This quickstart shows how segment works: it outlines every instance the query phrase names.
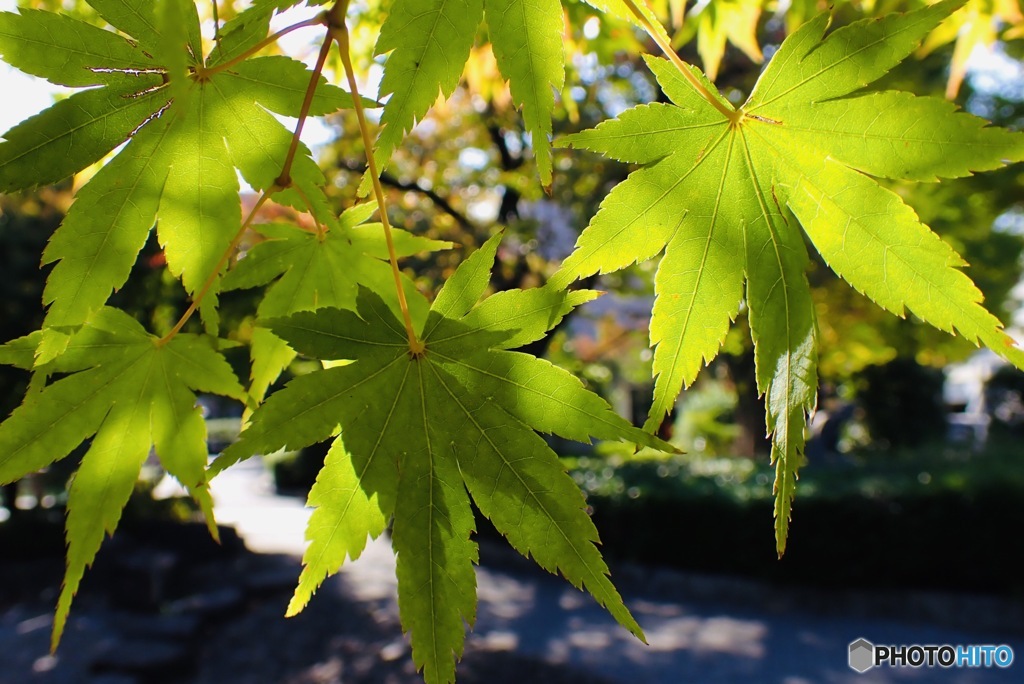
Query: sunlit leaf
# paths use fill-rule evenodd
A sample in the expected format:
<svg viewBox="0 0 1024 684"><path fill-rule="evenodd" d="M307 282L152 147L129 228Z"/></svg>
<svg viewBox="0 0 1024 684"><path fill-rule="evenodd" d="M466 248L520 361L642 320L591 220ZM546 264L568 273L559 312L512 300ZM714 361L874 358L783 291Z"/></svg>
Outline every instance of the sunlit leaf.
<svg viewBox="0 0 1024 684"><path fill-rule="evenodd" d="M440 292L424 326L425 353L411 356L402 322L376 294L361 289L357 311L328 308L271 321L270 328L300 352L320 359L349 359L354 362L298 377L255 412L250 426L214 466L216 470L255 453L302 446L327 438L340 426L341 436L336 440L309 500L317 508L307 533L313 542L303 561L307 564L289 612L300 610L320 582L346 559L360 555L367 537L381 534L384 520L393 515L393 541L398 560L399 603L404 630L411 633L414 660L428 682L453 682L455 662L464 647L464 624L474 621L476 544L469 539L473 526L470 498L517 550L590 592L622 624L640 637L641 630L620 600L595 544L598 535L585 511L582 495L556 456L534 430L586 441L591 435L671 448L629 424L571 375L533 356L502 350L515 340L536 339L554 326L581 296L550 290L511 291L476 304L488 281L483 275L495 256L497 236L466 261Z"/></svg>
<svg viewBox="0 0 1024 684"><path fill-rule="evenodd" d="M656 296L650 330L656 379L654 402L645 428L655 432L674 404L678 394L717 353L744 299L754 343L758 390L764 394L776 468L776 530L778 553L784 552L797 473L802 459L805 420L817 400L816 322L805 271L808 264L804 234L835 272L883 307L902 317L908 310L931 325L990 348L1023 368L1024 354L1002 330L999 321L981 306L981 294L961 269L963 261L921 222L899 197L867 176L926 181L962 176L1024 158L1024 136L994 128L944 102L895 92L856 93L907 57L936 25L962 4L962 0L946 0L917 11L854 23L823 38L829 15L820 15L788 37L765 69L746 103L736 109L720 98L715 106L700 95L667 60L647 61L672 104L640 105L589 131L565 137L560 143L643 165L610 193L552 282L561 287L578 278L619 269L664 252L655 280ZM707 88L711 86L695 69L691 74Z"/></svg>

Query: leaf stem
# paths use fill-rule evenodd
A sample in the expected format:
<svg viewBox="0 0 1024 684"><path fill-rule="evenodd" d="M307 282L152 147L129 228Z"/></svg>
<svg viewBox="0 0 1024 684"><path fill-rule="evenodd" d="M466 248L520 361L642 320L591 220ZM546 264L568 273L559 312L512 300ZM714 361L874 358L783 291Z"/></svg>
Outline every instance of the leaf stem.
<svg viewBox="0 0 1024 684"><path fill-rule="evenodd" d="M273 193L293 186L290 174L298 147L304 122L307 117L332 41L330 31L325 36L316 64L309 81L288 152L282 166L281 173L271 186L264 190L240 228L222 255L213 271L195 295L190 305L169 333L159 340L158 344L162 346L175 337L198 308L216 281L230 256L237 247L246 230L252 223L258 211ZM318 233L323 233L319 222L307 197L299 188L294 187L309 207L311 215L318 228ZM314 23L322 24L326 22L327 12L318 16ZM291 26L283 31L293 30L301 25L309 25L310 21ZM226 66L220 65L215 70ZM274 35L279 37L283 32Z"/></svg>
<svg viewBox="0 0 1024 684"><path fill-rule="evenodd" d="M178 334L197 309L216 281L230 256L237 247L246 230L249 228L258 212L273 192L279 189L275 186L268 189L262 193L221 257L210 275L197 292L189 306L170 332L156 343L160 346L165 345Z"/></svg>
<svg viewBox="0 0 1024 684"><path fill-rule="evenodd" d="M328 19L328 26L330 34L338 43L366 153L368 168L384 231L389 258L400 307L409 341L410 351L414 356L421 356L425 348L424 344L416 336L402 282L388 216L385 198L374 154L374 145L369 130L354 74L350 56L349 34L344 19L344 8L348 3L344 1L332 7Z"/></svg>
<svg viewBox="0 0 1024 684"><path fill-rule="evenodd" d="M209 78L240 63L277 41L282 37L295 30L309 26L322 25L326 22L326 13L321 13L316 16L284 28L261 41L245 51L227 61L208 68L196 67L198 78Z"/></svg>
<svg viewBox="0 0 1024 684"><path fill-rule="evenodd" d="M649 18L636 3L645 0L623 0L626 6L638 20L640 24L662 51L677 68L684 78L700 95L720 112L731 122L737 122L742 116L742 112L727 106L706 87L691 71L692 67L679 57L675 50L665 36L654 27Z"/></svg>
<svg viewBox="0 0 1024 684"><path fill-rule="evenodd" d="M302 130L310 109L317 85L332 43L329 31L325 36L301 106L295 130L282 169L281 173L276 182L279 187L284 188L291 187L292 183L290 173L298 147Z"/></svg>
<svg viewBox="0 0 1024 684"><path fill-rule="evenodd" d="M307 212L313 221L316 229L317 236L322 240L327 231L327 226L321 223L316 214L312 203L309 198L299 185L293 185L291 189L296 192L307 208Z"/></svg>

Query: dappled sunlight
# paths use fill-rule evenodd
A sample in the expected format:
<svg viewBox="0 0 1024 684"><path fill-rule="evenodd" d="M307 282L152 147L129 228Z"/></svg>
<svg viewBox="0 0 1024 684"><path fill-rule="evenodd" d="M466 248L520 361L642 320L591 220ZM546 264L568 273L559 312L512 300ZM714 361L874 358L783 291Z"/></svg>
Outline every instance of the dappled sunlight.
<svg viewBox="0 0 1024 684"><path fill-rule="evenodd" d="M496 617L507 620L512 620L522 617L535 607L536 595L536 588L530 583L507 576L491 572L485 568L479 568L477 572L478 592L478 599L482 609L488 610Z"/></svg>
<svg viewBox="0 0 1024 684"><path fill-rule="evenodd" d="M763 585L740 585L734 580L636 568L613 573L626 604L645 632L647 645L634 638L589 596L565 583L564 579L537 570L500 542L485 538L480 541L484 564L475 570L479 600L476 623L467 635L464 668L468 673L485 662L534 662L581 673L578 681L637 682L648 684L767 682L786 684L895 684L938 681L955 683L1015 681L1000 677L977 679L977 672L943 672L937 681L934 672L877 670L860 676L846 666L846 645L857 636L873 637L881 643L910 642L917 639L941 644L970 638L951 630L914 628L888 621L851 616L838 596L831 596L831 610L778 587L768 593ZM357 562L347 561L334 578L325 583L304 614L287 621L289 631L315 623L323 635L360 615L365 621L359 629L373 631L372 645L348 635L331 639L336 651L317 655L316 672L332 673L342 661L349 676L365 673L391 668L409 656L408 639L400 633L394 554L388 534L368 542ZM276 549L297 559L302 552L305 521L310 512L301 498L277 495L259 458L241 463L213 479L212 488L219 522L234 525L251 549ZM23 667L39 674L56 665L45 654L45 643L53 615L36 609L12 614L6 638L0 623L0 652L26 639L39 646ZM73 616L68 633L77 644L95 628L95 615ZM265 608L268 615L280 616L285 602L280 596ZM324 606L358 606L358 611L338 613ZM282 591L291 592L292 578L283 577ZM165 494L181 493L165 480ZM284 572L298 578L298 565ZM291 549L280 546L287 538L293 542Z"/></svg>
<svg viewBox="0 0 1024 684"><path fill-rule="evenodd" d="M873 672L869 676L856 674L846 666L846 645L857 635L876 635L891 642L914 640L921 631L844 615L836 596L835 614L803 613L797 607L812 608L805 598L776 590L769 601L761 586L720 578L692 576L662 571L614 573L627 606L644 630L647 646L625 631L589 595L567 585L563 579L537 570L499 541L481 539L484 564L476 568L478 600L476 623L467 635L466 654L508 654L587 672L614 681L641 681L645 684L676 684L680 682L768 681L789 684L853 684L862 680L876 684L931 681L921 671ZM277 495L260 459L250 459L222 473L211 482L219 522L234 525L251 549L273 550L297 557L304 551L304 528L310 511L300 498ZM367 664L407 655L408 641L400 636L395 557L388 534L368 542L357 562L347 561L320 592L360 604L376 626L396 634ZM34 627L42 634L50 626L49 614L35 623L31 614L22 629ZM948 673L943 681L967 684L969 673ZM927 638L939 641L961 638L937 633ZM332 599L320 596L313 603Z"/></svg>
<svg viewBox="0 0 1024 684"><path fill-rule="evenodd" d="M569 599L570 592L564 592L558 601L558 609L541 605L531 621L534 625L541 623L547 628L539 653L546 661L578 667L624 681L632 680L639 671L644 682L707 681L710 676L716 681L730 681L755 675L764 667L770 633L768 623L758 619L702 614L678 603L660 602L654 600L632 601L627 598L627 604L644 629L648 642L647 646L625 632L594 603Z"/></svg>
<svg viewBox="0 0 1024 684"><path fill-rule="evenodd" d="M664 618L669 618L679 616L684 612L681 606L674 604L669 604L648 600L635 600L630 602L631 611L642 621L644 621L644 616L654 616Z"/></svg>
<svg viewBox="0 0 1024 684"><path fill-rule="evenodd" d="M345 562L340 571L345 594L355 600L385 602L394 608L394 615L397 616L397 581L395 573L395 557L391 547L390 540L383 536L369 542L357 562Z"/></svg>
<svg viewBox="0 0 1024 684"><path fill-rule="evenodd" d="M562 584L559 578L538 573L520 573L513 564L506 563L481 566L477 571L479 601L477 626L468 639L473 648L491 651L513 650L555 664L579 667L613 678L629 678L641 670L645 682L677 682L679 674L688 672L697 677L709 667L738 676L757 672L769 654L771 632L768 621L753 617L736 617L650 597L633 601L626 593L626 603L647 634L647 646L622 629L611 616L586 594ZM826 650L820 643L814 650Z"/></svg>
<svg viewBox="0 0 1024 684"><path fill-rule="evenodd" d="M674 651L680 649L692 650L697 653L722 653L754 658L762 658L765 654L764 640L767 634L767 628L762 622L738 619L722 616L703 618L695 616L687 616L666 620L657 626L646 630L650 650L658 652Z"/></svg>
<svg viewBox="0 0 1024 684"><path fill-rule="evenodd" d="M214 500L216 520L221 524L235 527L249 549L261 553L282 553L300 556L305 547L305 529L311 510L305 508L301 499L274 495L272 479L260 459L252 459L221 474L211 481L210 488Z"/></svg>
<svg viewBox="0 0 1024 684"><path fill-rule="evenodd" d="M518 635L514 631L502 630L494 630L483 634L471 634L470 639L475 645L487 651L514 651L518 649L520 640Z"/></svg>
<svg viewBox="0 0 1024 684"><path fill-rule="evenodd" d="M599 630L589 630L582 628L578 628L571 631L567 638L568 642L572 647L593 650L601 650L609 647L612 642L612 637L607 631Z"/></svg>

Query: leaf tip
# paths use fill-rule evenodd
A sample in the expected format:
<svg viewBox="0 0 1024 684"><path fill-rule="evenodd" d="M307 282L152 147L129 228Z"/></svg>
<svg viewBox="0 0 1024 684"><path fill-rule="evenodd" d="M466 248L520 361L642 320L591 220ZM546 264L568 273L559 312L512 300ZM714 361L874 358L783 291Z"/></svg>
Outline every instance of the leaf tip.
<svg viewBox="0 0 1024 684"><path fill-rule="evenodd" d="M776 526L776 548L778 560L781 560L785 553L788 539L788 520L782 518L778 518Z"/></svg>
<svg viewBox="0 0 1024 684"><path fill-rule="evenodd" d="M55 613L51 635L49 651L51 655L57 651L65 629L70 610L70 605L75 594L77 591L78 583L76 580L72 585L68 583L68 578L65 578Z"/></svg>
<svg viewBox="0 0 1024 684"><path fill-rule="evenodd" d="M285 618L291 618L296 616L303 611L308 602L308 599L300 598L298 594L298 589L296 593L289 602L284 615Z"/></svg>

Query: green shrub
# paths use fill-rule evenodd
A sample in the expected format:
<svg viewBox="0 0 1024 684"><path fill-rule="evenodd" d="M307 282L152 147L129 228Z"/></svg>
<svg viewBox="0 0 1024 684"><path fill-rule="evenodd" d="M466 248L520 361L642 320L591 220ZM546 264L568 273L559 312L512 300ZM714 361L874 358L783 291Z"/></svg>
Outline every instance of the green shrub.
<svg viewBox="0 0 1024 684"><path fill-rule="evenodd" d="M772 523L772 476L768 464L747 459L682 456L667 460L574 459L569 463L572 474L586 494L607 554L620 561L634 561L695 571L735 574L803 585L879 588L906 588L1023 593L1024 581L1018 570L1024 563L1024 547L1018 541L1024 515L1019 503L1024 493L1024 453L1012 442L973 456L935 449L854 456L843 465L825 466L813 463L803 469L789 548L780 561L768 532Z"/></svg>
<svg viewBox="0 0 1024 684"><path fill-rule="evenodd" d="M945 410L942 399L944 375L940 369L924 366L911 358L897 358L884 364L868 366L859 373L857 395L864 412L864 419L873 441L897 448L918 446L944 437L946 429Z"/></svg>

